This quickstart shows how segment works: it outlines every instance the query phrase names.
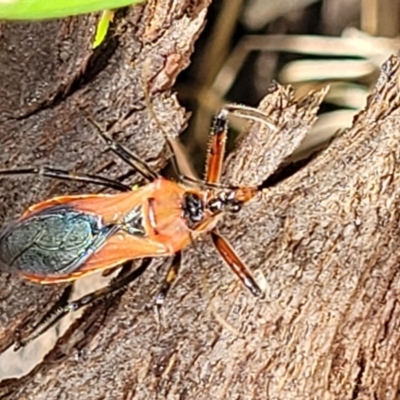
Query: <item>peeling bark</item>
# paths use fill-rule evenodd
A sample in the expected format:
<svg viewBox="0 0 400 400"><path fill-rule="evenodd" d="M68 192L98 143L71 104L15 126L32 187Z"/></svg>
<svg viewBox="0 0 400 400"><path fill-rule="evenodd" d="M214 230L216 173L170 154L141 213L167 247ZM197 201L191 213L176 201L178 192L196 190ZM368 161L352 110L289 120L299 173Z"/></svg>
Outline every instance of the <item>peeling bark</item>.
<svg viewBox="0 0 400 400"><path fill-rule="evenodd" d="M165 304L166 328L160 331L150 308L164 271L150 270L117 301L87 310L34 371L20 380L3 382L0 386L2 398L35 399L117 398L246 399L397 399L399 386L399 336L400 310L398 299L400 288L398 207L400 192L400 93L399 86L400 58L394 56L383 66L381 76L365 110L355 118L353 126L334 140L330 146L294 175L266 191L235 216L225 218L221 230L252 269L265 291L264 299L253 299L228 272L207 241L185 252L183 272ZM89 110L99 120L120 120L128 114L133 126L124 125L125 142L145 158L158 160L162 149L162 136L149 127L150 119L143 103L141 86L130 87L137 79L114 74L115 69L122 71L152 55L154 72L152 89L161 91L154 101L160 111L162 94L173 80L169 71L177 71L185 65L190 49L172 45L180 22L188 44L196 36L205 15L200 6L188 16L184 11L153 16L161 6L159 1L156 7L146 6L127 13L136 23L128 25L106 67L87 84L58 103L38 110L25 119L9 119L3 123L2 148L8 148L8 155L1 154L1 165L30 163L39 151L44 160L94 171L108 157L103 157L89 127L85 124L82 109ZM304 129L313 124L320 95L314 94L297 103L287 89L276 86L266 98L267 111L276 124L280 141L260 140L260 126L254 125L226 165L226 182L263 182L279 163L266 164L265 156L272 147L282 149L270 157L283 159L288 153L282 141L300 142ZM57 288L41 288L1 275L1 344L5 341L27 315L49 303ZM37 185L28 180L29 190L21 191L21 180L9 179L2 186L2 213L11 216L33 201L54 195L55 185L45 180ZM175 101L163 103L160 118L173 115L172 120L185 121ZM167 43L146 47L142 37ZM169 60L181 59L179 68L170 68ZM115 100L105 107L103 102L110 97ZM171 46L182 54L172 56ZM70 188L57 185L57 191Z"/></svg>

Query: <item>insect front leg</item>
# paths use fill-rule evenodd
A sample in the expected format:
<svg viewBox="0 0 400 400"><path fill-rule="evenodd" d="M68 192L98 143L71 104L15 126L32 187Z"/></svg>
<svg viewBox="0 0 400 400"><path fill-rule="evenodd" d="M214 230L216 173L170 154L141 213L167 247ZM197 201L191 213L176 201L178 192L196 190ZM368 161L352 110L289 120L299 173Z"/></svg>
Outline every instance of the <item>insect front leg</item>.
<svg viewBox="0 0 400 400"><path fill-rule="evenodd" d="M240 259L226 239L215 231L211 231L210 234L213 242L217 250L232 271L240 280L245 287L255 296L260 296L262 292L259 286L252 275L250 271L247 267Z"/></svg>
<svg viewBox="0 0 400 400"><path fill-rule="evenodd" d="M228 119L227 121L228 112L226 109L222 109L218 114L214 116L210 132L209 146L206 164L205 179L206 184L219 184L221 179L223 161L225 152L226 142L228 134Z"/></svg>
<svg viewBox="0 0 400 400"><path fill-rule="evenodd" d="M229 104L224 107L219 113L214 116L210 132L209 147L206 165L205 177L205 181L207 185L220 184L224 156L228 134L228 114L232 113L241 118L260 122L268 126L271 132L276 129L276 125L269 119L268 115L257 109L241 105Z"/></svg>

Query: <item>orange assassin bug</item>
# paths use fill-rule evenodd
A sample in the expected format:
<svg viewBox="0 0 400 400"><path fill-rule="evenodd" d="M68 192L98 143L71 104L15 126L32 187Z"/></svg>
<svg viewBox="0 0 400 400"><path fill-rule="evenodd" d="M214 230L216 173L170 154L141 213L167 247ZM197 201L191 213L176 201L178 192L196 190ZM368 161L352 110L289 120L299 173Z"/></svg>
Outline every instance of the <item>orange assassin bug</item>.
<svg viewBox="0 0 400 400"><path fill-rule="evenodd" d="M19 218L0 233L0 265L3 270L17 272L30 281L42 284L69 282L96 271L104 271L121 266L128 261L143 259L142 266L119 279L117 278L104 288L89 294L77 300L67 302L52 320L46 324L46 328L30 337L28 341L36 337L64 315L122 289L144 272L154 257L165 257L170 265L162 287L156 299L156 305L161 306L171 286L177 277L181 263L181 251L200 235L209 234L216 248L226 263L247 289L255 296L260 296L261 290L251 273L224 237L216 231L216 225L224 214L237 212L260 191L261 187L239 187L221 186L220 181L228 129L227 113L242 111L245 118L251 118L246 112L268 123L264 114L257 110L241 106L229 105L214 117L210 135L210 143L204 182L181 175L179 183L166 179L153 170L144 162L124 146L120 144L96 125L96 131L112 151L146 179L148 183L134 190L118 181L92 174L77 174L64 170L47 166L39 168L28 167L0 170L0 175L40 175L58 179L79 181L100 185L123 192L115 194L92 194L55 197L31 206Z"/></svg>

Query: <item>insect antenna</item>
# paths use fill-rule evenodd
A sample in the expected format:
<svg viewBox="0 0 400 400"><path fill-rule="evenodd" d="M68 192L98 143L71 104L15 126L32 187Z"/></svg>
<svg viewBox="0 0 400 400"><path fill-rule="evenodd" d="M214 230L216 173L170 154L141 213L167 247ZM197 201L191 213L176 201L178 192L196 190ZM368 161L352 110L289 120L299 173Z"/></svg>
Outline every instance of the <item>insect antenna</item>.
<svg viewBox="0 0 400 400"><path fill-rule="evenodd" d="M228 112L236 115L241 118L255 121L260 122L268 127L272 133L273 132L276 131L277 127L275 123L271 120L269 116L262 111L256 108L251 107L239 104L230 104L224 105L224 109Z"/></svg>

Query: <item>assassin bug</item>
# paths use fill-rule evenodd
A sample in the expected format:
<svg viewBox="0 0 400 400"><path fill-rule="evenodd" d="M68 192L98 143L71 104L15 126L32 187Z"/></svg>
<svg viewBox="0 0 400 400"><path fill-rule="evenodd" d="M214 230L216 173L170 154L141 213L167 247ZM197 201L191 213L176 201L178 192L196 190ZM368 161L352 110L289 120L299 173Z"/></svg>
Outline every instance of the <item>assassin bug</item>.
<svg viewBox="0 0 400 400"><path fill-rule="evenodd" d="M67 180L72 180L91 183L122 191L116 194L93 194L56 197L31 206L13 223L0 234L0 263L3 269L17 272L28 280L42 284L52 284L62 282L70 282L93 272L110 270L136 259L143 259L141 268L112 281L110 285L74 301L67 302L40 331L29 337L28 341L36 337L64 315L122 289L144 271L153 257L165 257L170 265L162 287L156 299L156 305L161 306L171 286L176 279L181 263L181 251L200 235L209 234L218 252L247 289L255 296L260 296L261 290L250 272L227 241L216 230L216 225L224 214L237 212L260 191L261 187L237 187L221 186L220 181L228 129L228 112L239 113L245 118L258 119L270 124L260 111L242 106L229 105L214 117L210 135L210 144L204 182L180 175L180 183L166 179L153 170L138 157L103 131L92 120L98 134L112 151L145 178L149 182L134 190L120 182L96 175L71 173L65 170L45 166L40 168L32 167L0 170L0 175L23 175L32 174Z"/></svg>

